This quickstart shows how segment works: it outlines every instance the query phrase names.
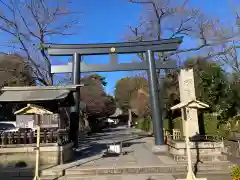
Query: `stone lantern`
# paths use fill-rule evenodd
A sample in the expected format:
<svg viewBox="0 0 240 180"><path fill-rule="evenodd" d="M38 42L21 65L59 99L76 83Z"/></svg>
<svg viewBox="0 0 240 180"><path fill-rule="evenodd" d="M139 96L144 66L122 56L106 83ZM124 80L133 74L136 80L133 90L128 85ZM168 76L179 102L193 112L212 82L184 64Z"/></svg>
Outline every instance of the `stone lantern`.
<svg viewBox="0 0 240 180"><path fill-rule="evenodd" d="M190 125L192 124L188 122L190 122L193 120L191 114L192 116L192 110L200 109L204 109L209 107L210 106L206 104L197 100L192 100L187 103L180 103L172 107L171 110L181 109L182 111L182 118L185 122L185 140L187 152L188 164L188 171L186 179L183 180L206 180L206 178L196 178L193 172L192 165L192 161L190 148L190 144L189 137L190 137L189 133L189 129L193 128Z"/></svg>

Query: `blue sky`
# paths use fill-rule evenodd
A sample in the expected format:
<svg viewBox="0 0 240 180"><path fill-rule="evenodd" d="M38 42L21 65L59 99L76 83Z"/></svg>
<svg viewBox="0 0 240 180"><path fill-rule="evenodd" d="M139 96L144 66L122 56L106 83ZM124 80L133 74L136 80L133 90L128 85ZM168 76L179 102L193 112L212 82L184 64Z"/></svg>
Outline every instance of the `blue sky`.
<svg viewBox="0 0 240 180"><path fill-rule="evenodd" d="M138 23L140 15L144 14L143 6L134 4L128 3L128 0L72 0L71 9L77 11L84 12L78 16L80 16L81 20L78 32L76 35L65 38L57 39L50 39L51 42L56 43L85 43L96 43L113 42L126 41L126 35L130 33L126 27L126 25L131 25L133 26ZM210 16L218 18L224 23L234 23L234 16L233 7L230 6L229 2L230 0L189 0L190 3L189 6L202 9L201 10L205 13ZM106 73L99 73L104 76L105 76L108 83L106 90L108 93L113 94L116 81L125 76L130 75L129 72L111 72ZM88 63L106 63L110 60L108 56L93 56L91 57L84 57L84 61ZM135 56L126 55L120 55L119 58L120 62L131 62ZM67 59L52 57L52 64L63 64L67 63ZM194 43L186 39L180 48L186 47ZM232 0L235 8L238 0ZM0 40L5 38L0 36Z"/></svg>
<svg viewBox="0 0 240 180"><path fill-rule="evenodd" d="M126 1L128 0L94 0L82 1L74 0L71 8L75 9L79 11L83 11L82 18L82 22L80 23L80 27L78 35L70 37L67 39L61 40L61 43L96 43L113 42L126 41L126 36L128 32L126 25L135 25L138 21L139 17L142 12L142 6L134 6ZM123 77L130 74L127 72L104 72L102 73L98 73L107 78L106 79L108 83L105 89L107 93L113 94L116 81ZM82 59L88 63L99 63L104 64L109 62L109 56L89 56ZM131 62L135 56L126 55L119 55L119 62ZM53 64L55 64L57 60L53 60Z"/></svg>
<svg viewBox="0 0 240 180"><path fill-rule="evenodd" d="M80 31L78 36L70 37L66 40L63 41L63 43L93 43L112 42L125 41L124 36L129 33L126 25L134 25L138 23L139 17L140 15L144 14L143 10L143 6L131 4L126 1L128 0L93 0L81 1L75 0L73 4L75 6L72 8L76 8L83 12L81 27L79 30ZM218 17L222 19L226 22L233 19L234 14L229 5L228 0L190 0L190 6L200 8L207 14ZM105 76L107 80L108 84L106 88L107 92L112 94L114 92L114 88L116 81L125 76L129 75L129 72L108 72L106 73L101 73L101 75ZM91 57L84 58L84 61L91 63L107 63L109 58L105 56L97 56ZM120 62L125 61L130 62L134 57L124 55L120 55L119 58ZM182 48L188 46L190 42L184 42Z"/></svg>

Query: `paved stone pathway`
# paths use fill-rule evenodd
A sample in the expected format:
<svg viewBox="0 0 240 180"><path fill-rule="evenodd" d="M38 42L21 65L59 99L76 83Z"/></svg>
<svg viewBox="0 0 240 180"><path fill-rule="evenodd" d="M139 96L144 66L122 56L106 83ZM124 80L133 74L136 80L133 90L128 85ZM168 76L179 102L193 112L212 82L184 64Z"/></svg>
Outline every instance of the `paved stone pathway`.
<svg viewBox="0 0 240 180"><path fill-rule="evenodd" d="M136 139L138 140L133 140L126 142L128 143L124 144L130 147L125 147L124 146L123 151L127 153L126 155L122 155L118 157L113 157L101 158L82 165L83 168L90 167L111 167L136 166L148 166L163 165L162 161L154 155L150 153L148 147L147 149L148 143L147 145L145 139Z"/></svg>
<svg viewBox="0 0 240 180"><path fill-rule="evenodd" d="M153 170L151 171L141 172L133 174L128 174L127 171L123 174L115 175L108 175L104 173L100 175L102 171L108 172L109 170L114 171L120 171L124 169L133 168L155 168L166 169L174 166L178 168L182 168L182 166L174 161L173 159L166 155L157 156L152 154L153 138L146 137L141 139L139 136L132 134L137 130L120 127L120 128L113 129L103 133L95 134L89 137L79 140L80 144L79 148L76 155L76 161L62 165L43 171L42 173L45 177L49 177L49 180L54 176L61 177L58 179L81 180L110 180L114 179L119 180L132 180L136 179L141 180L156 180L160 179L165 180L172 180L178 177L183 178L186 176L184 175L179 175L174 178L171 173L166 170L166 172L162 172L159 174ZM107 157L103 158L102 156L106 149L108 143L121 140L126 141L123 145L123 151L127 152L126 155L122 155L118 157ZM208 175L208 180L217 180L215 177L218 177L218 180L230 180L232 178L228 176L214 175ZM162 173L169 173L164 176ZM205 177L205 175L200 175L200 177ZM97 177L95 173L99 173ZM155 172L153 173L149 175L150 172ZM63 173L66 176L62 176Z"/></svg>
<svg viewBox="0 0 240 180"><path fill-rule="evenodd" d="M105 132L92 135L79 140L80 145L76 152L76 159L72 162L50 168L43 170L41 180L53 180L53 179L66 180L123 180L173 180L177 178L185 178L185 174L179 175L185 171L185 165L176 163L173 159L166 155L157 156L152 154L152 146L154 145L153 138L149 137L141 137L138 135L132 135L138 130L120 127L120 128L113 129ZM127 152L126 155L122 155L118 157L101 157L106 150L107 144L118 140L126 141L123 145L123 151ZM199 177L206 177L210 180L231 180L232 178L226 174L220 175L208 174L206 175L199 175ZM9 177L6 179L15 180L30 180L29 177L21 177L15 178ZM210 173L207 167L204 173ZM0 179L2 179L1 175Z"/></svg>

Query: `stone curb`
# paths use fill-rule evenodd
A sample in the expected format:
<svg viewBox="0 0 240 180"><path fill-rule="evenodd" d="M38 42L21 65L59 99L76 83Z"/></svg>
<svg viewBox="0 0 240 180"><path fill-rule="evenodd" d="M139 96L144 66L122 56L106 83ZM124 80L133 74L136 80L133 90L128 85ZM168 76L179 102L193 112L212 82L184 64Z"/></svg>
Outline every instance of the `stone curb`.
<svg viewBox="0 0 240 180"><path fill-rule="evenodd" d="M83 167L79 167L65 168L67 169L60 168L50 169L42 171L41 175L44 176L52 176L59 177L65 175L104 175L125 174L135 174L142 173L140 174L153 173L162 173L166 174L171 173L171 174L180 173L185 173L187 170L187 165L185 164L179 164L177 165L165 165L159 166L131 167L113 167L97 168ZM207 173L211 172L212 173L216 172L225 174L230 172L230 169L234 166L236 165L228 163L224 163L218 162L220 163L200 164L198 166L198 172L201 173Z"/></svg>
<svg viewBox="0 0 240 180"><path fill-rule="evenodd" d="M174 173L172 174L179 173L185 173L187 170L187 165L165 165L163 166L156 166L136 167L115 167L95 168L90 168L76 167L69 169L56 169L52 170L50 169L46 171L46 170L42 172L42 176L54 176L73 175L105 175L112 174L110 175L117 174L135 174L142 173L140 174L151 173ZM199 172L216 171L225 172L229 172L230 170L234 165L226 163L221 164L217 163L215 164L205 164L203 165L199 164L198 166L198 170Z"/></svg>
<svg viewBox="0 0 240 180"><path fill-rule="evenodd" d="M187 172L187 165L168 166L164 165L165 166L159 166L139 167L128 167L98 168L93 169L87 168L77 168L69 169L65 171L65 175L101 175L112 174L110 175L117 174L138 174L161 173L167 174L170 173L170 174L181 173ZM200 172L213 171L220 171L229 172L229 171L232 166L233 165L223 164L214 164L210 165L199 165L198 168L199 173Z"/></svg>

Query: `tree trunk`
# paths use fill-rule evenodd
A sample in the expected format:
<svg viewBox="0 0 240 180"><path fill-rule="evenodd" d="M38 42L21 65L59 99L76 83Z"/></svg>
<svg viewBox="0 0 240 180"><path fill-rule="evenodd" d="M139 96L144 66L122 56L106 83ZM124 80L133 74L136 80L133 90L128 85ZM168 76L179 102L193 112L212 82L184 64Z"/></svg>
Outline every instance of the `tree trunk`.
<svg viewBox="0 0 240 180"><path fill-rule="evenodd" d="M128 116L129 114L128 123L128 127L131 127L132 121L132 110L130 109L128 109Z"/></svg>
<svg viewBox="0 0 240 180"><path fill-rule="evenodd" d="M84 116L84 119L85 129L87 132L91 131L90 125L87 117L88 116Z"/></svg>
<svg viewBox="0 0 240 180"><path fill-rule="evenodd" d="M84 112L83 115L81 112L79 116L80 117L79 120L79 140L84 140L85 134L87 132L86 129L86 124L87 118Z"/></svg>

